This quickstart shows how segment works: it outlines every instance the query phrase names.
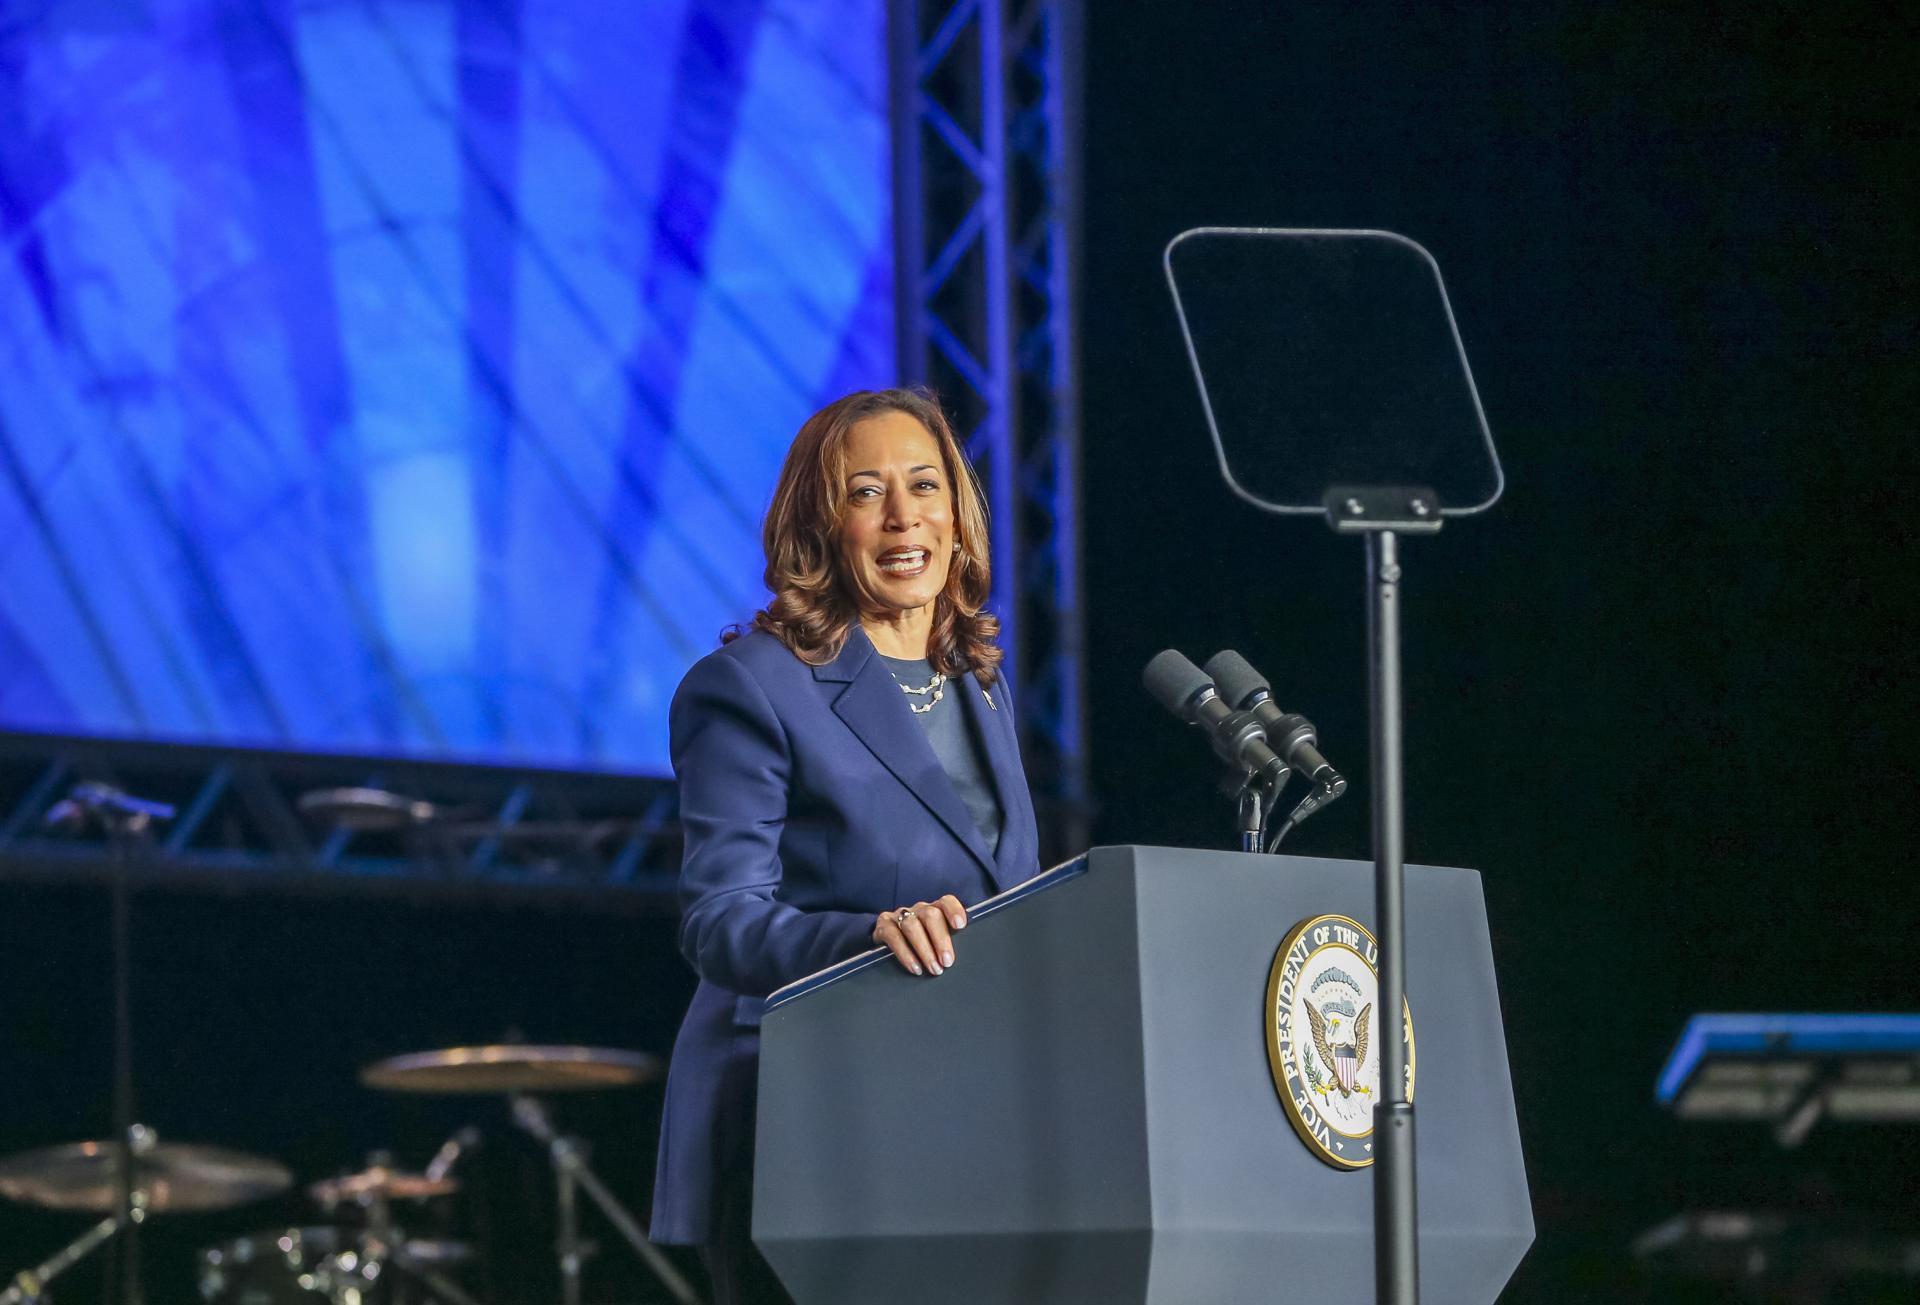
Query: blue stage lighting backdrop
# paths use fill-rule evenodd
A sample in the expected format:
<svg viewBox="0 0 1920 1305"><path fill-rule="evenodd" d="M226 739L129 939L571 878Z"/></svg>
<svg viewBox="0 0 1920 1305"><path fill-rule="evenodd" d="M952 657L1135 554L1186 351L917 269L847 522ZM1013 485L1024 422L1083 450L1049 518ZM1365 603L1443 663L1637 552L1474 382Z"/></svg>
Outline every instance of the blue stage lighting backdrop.
<svg viewBox="0 0 1920 1305"><path fill-rule="evenodd" d="M0 7L0 728L657 772L665 768L665 706L682 671L763 601L758 524L787 441L808 412L844 390L886 383L894 367L884 10L881 0L53 0Z"/></svg>

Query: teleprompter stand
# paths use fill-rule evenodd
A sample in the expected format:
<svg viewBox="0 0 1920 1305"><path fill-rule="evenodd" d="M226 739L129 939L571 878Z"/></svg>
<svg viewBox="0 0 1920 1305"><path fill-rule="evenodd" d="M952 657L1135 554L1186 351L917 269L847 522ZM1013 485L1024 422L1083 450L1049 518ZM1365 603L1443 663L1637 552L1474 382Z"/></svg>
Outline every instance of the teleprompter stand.
<svg viewBox="0 0 1920 1305"><path fill-rule="evenodd" d="M1282 515L1322 515L1337 533L1365 536L1368 602L1374 886L1381 1010L1399 1011L1406 996L1405 843L1402 774L1400 627L1400 537L1437 532L1445 517L1477 514L1498 499L1504 480L1437 264L1419 244L1387 231L1203 228L1184 232L1169 243L1162 259L1222 474L1231 492L1255 508ZM1381 1038L1381 1098L1373 1108L1375 1298L1383 1305L1416 1305L1419 1293L1415 1120L1402 1038Z"/></svg>
<svg viewBox="0 0 1920 1305"><path fill-rule="evenodd" d="M1379 988L1382 1011L1399 1011L1406 999L1403 768L1398 540L1401 534L1434 534L1441 526L1433 490L1341 486L1326 495L1327 517L1336 533L1365 535L1367 570L1372 799L1376 915L1380 936ZM1389 1036L1381 1040L1381 1098L1374 1108L1374 1174L1376 1292L1378 1301L1411 1304L1418 1296L1417 1224L1414 1107L1408 1095L1406 1046L1402 1039Z"/></svg>

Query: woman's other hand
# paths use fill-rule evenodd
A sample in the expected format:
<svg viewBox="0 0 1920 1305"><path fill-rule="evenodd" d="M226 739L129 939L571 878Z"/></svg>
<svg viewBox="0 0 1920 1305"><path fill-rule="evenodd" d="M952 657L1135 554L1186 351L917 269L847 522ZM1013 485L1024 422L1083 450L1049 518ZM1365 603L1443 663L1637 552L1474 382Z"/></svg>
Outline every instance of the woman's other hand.
<svg viewBox="0 0 1920 1305"><path fill-rule="evenodd" d="M926 973L939 975L954 962L952 934L966 926L967 918L964 907L954 895L948 894L933 902L924 901L879 915L872 936L873 941L888 947L902 966L915 975Z"/></svg>

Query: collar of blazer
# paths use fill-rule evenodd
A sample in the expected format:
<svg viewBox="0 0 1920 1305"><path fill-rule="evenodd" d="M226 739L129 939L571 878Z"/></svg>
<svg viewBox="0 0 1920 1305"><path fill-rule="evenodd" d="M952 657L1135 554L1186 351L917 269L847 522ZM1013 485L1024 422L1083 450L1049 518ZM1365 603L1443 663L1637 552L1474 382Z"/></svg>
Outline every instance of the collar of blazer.
<svg viewBox="0 0 1920 1305"><path fill-rule="evenodd" d="M832 702L832 709L869 750L928 809L998 883L998 867L978 829L918 723L913 720L898 686L863 630L856 623L835 660L812 668L814 678L823 685L845 685ZM969 676L960 698L985 744L989 768L1004 817L1013 810L1006 784L1007 750L1013 740L1002 735L1007 723L979 719L986 711L977 682Z"/></svg>

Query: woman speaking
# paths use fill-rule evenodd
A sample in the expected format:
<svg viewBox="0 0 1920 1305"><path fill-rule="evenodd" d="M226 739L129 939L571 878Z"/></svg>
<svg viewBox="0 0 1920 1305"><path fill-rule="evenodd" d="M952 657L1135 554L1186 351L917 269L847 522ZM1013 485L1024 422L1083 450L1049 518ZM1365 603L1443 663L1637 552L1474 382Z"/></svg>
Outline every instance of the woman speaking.
<svg viewBox="0 0 1920 1305"><path fill-rule="evenodd" d="M931 981L955 963L966 907L1037 872L1037 833L994 638L998 622L982 610L990 579L987 524L978 488L938 404L917 391L854 393L820 410L801 427L787 455L763 528L769 605L687 673L670 707L670 741L684 830L679 945L701 980L676 1041L667 1084L652 1229L655 1241L702 1245L720 1304L787 1300L749 1238L754 1116L761 998L788 982L880 944L910 973ZM936 1049L917 1050L936 1070Z"/></svg>

